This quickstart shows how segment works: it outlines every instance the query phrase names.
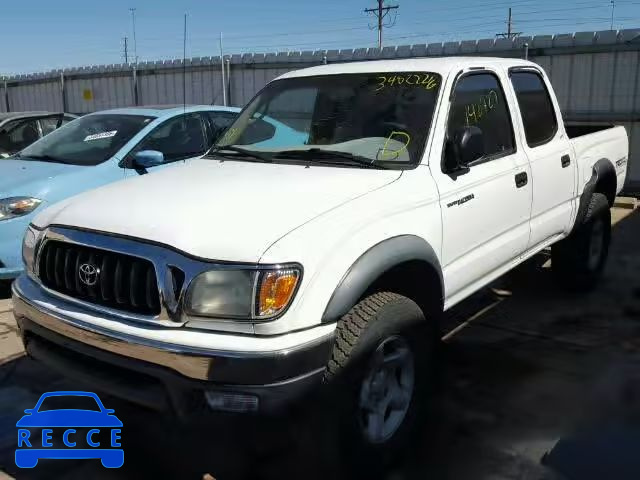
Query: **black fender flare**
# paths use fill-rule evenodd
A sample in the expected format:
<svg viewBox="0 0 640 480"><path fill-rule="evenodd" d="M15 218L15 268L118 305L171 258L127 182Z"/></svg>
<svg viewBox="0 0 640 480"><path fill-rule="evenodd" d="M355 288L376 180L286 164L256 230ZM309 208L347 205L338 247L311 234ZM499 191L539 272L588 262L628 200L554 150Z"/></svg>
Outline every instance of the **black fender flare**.
<svg viewBox="0 0 640 480"><path fill-rule="evenodd" d="M322 323L328 323L335 322L350 310L373 283L377 279L392 268L405 262L418 260L428 263L438 274L440 285L440 293L444 292L444 283L440 263L434 249L423 239L414 235L402 235L387 239L371 247L355 261L337 285L326 307L322 317Z"/></svg>
<svg viewBox="0 0 640 480"><path fill-rule="evenodd" d="M605 158L602 158L593 165L592 176L586 184L580 197L578 209L572 232L576 230L581 225L583 220L585 217L591 197L595 191L600 181L612 176L615 182L616 176L616 171L611 161ZM608 198L610 204L611 206L613 202L613 198Z"/></svg>

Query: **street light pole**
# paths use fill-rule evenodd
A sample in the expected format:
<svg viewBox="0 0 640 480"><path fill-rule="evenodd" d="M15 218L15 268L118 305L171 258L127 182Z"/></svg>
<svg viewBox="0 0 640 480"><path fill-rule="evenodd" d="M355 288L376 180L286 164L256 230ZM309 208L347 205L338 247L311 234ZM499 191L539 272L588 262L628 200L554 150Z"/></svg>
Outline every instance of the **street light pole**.
<svg viewBox="0 0 640 480"><path fill-rule="evenodd" d="M136 8L129 8L130 12L131 10L132 22L133 32L134 62L136 65L138 62L137 48L136 31L136 23L135 16Z"/></svg>

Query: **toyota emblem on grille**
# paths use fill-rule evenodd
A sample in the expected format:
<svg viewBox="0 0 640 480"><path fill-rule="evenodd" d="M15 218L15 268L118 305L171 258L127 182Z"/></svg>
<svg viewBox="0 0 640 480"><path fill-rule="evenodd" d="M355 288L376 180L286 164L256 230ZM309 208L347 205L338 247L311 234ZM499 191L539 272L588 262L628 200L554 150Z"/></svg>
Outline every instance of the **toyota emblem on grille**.
<svg viewBox="0 0 640 480"><path fill-rule="evenodd" d="M80 266L78 271L79 277L82 283L88 286L94 286L97 282L100 275L100 269L93 264L85 263Z"/></svg>

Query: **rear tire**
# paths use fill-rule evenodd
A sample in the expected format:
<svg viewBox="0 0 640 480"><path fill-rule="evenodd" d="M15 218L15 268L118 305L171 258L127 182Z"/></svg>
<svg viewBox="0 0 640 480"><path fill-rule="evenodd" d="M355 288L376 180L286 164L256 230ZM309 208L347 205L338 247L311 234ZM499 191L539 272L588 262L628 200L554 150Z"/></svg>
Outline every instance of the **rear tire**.
<svg viewBox="0 0 640 480"><path fill-rule="evenodd" d="M425 430L424 422L435 393L436 352L437 338L435 325L427 320L416 302L395 293L379 292L362 299L338 322L335 342L331 358L325 372L325 383L331 394L343 433L341 438L345 441L342 451L348 455L347 462L361 473L365 470L380 473L379 469L387 467L397 458L399 453L408 454L417 434Z"/></svg>
<svg viewBox="0 0 640 480"><path fill-rule="evenodd" d="M589 290L593 288L601 277L607 259L611 236L611 214L609 204L605 195L596 192L591 197L586 214L581 224L565 239L552 246L552 269L562 283L568 288L574 290Z"/></svg>

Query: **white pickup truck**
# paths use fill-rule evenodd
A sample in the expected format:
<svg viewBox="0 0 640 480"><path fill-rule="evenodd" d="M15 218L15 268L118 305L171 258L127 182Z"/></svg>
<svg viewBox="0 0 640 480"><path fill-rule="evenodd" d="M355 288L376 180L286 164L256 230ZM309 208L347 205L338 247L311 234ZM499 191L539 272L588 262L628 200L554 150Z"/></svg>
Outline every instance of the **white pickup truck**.
<svg viewBox="0 0 640 480"><path fill-rule="evenodd" d="M28 353L71 376L89 381L108 392L154 408L198 416L208 411L269 412L309 392L334 385L347 415L342 424L364 450L392 452L413 434L430 396L441 313L548 246L559 283L574 288L592 288L604 268L610 239L610 209L625 180L629 144L624 127L565 128L549 79L537 64L513 59L455 57L350 63L320 66L289 73L271 82L250 102L207 156L166 171L109 185L54 205L36 217L25 238L23 252L27 272L13 284L13 308ZM263 118L276 120L287 128L275 128Z"/></svg>

